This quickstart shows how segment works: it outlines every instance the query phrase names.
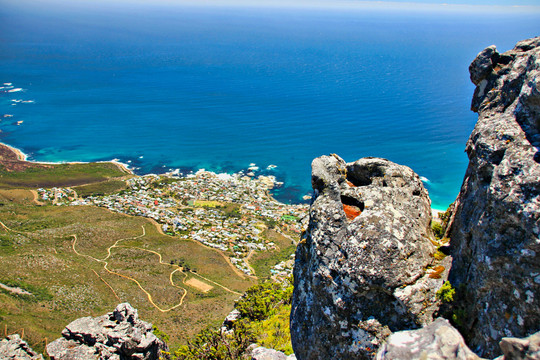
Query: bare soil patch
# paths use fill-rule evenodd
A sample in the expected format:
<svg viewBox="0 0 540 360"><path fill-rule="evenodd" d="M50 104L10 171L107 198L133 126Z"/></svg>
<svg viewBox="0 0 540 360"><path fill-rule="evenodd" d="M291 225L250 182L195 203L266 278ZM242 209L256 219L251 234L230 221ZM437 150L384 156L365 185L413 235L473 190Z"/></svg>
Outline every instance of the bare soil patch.
<svg viewBox="0 0 540 360"><path fill-rule="evenodd" d="M213 286L210 285L195 278L191 278L185 282L185 284L195 288L205 293L213 289Z"/></svg>

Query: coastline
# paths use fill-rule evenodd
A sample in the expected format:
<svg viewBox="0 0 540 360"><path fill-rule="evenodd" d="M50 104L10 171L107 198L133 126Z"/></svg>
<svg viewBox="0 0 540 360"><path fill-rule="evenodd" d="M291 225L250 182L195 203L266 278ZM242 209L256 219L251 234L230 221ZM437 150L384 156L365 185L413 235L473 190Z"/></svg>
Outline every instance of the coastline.
<svg viewBox="0 0 540 360"><path fill-rule="evenodd" d="M0 142L0 146L4 147L11 151L16 157L18 161L31 162L31 163L48 165L67 164L79 164L90 163L88 162L46 162L32 161L28 160L28 155L24 153L24 152L17 148L2 142ZM118 167L122 171L130 175L135 175L133 171L129 169L129 165L121 162L115 159L107 161L97 161L94 163L111 163ZM446 210L437 209L432 207L431 210L433 219L438 219L440 214L445 212Z"/></svg>
<svg viewBox="0 0 540 360"><path fill-rule="evenodd" d="M78 161L66 162L48 162L32 161L28 160L28 155L21 150L17 148L7 144L3 142L0 142L0 146L4 147L11 151L16 156L16 160L24 162L28 162L36 164L48 165L69 164L85 164L91 162L82 162ZM118 167L122 171L130 175L134 175L133 171L129 169L129 165L113 159L108 161L97 161L94 163L111 163Z"/></svg>
<svg viewBox="0 0 540 360"><path fill-rule="evenodd" d="M19 149L9 145L2 142L0 142L0 146L1 145L7 148L13 152L16 156L17 160L22 161L27 161L28 156L23 152Z"/></svg>

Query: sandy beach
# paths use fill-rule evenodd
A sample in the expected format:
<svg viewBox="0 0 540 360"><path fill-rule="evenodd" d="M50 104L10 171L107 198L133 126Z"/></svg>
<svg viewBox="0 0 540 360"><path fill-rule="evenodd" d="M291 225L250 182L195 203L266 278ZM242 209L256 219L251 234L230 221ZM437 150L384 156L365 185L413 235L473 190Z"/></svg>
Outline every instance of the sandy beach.
<svg viewBox="0 0 540 360"><path fill-rule="evenodd" d="M16 148L11 146L4 143L0 143L0 145L7 148L11 151L16 155L17 160L22 161L27 161L27 155L25 154L20 150Z"/></svg>

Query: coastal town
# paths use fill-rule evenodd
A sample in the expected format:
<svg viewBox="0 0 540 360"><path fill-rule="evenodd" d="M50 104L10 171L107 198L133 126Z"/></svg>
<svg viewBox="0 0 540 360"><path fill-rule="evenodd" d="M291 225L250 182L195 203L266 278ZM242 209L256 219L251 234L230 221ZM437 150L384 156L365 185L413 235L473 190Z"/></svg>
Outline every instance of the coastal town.
<svg viewBox="0 0 540 360"><path fill-rule="evenodd" d="M163 233L183 239L191 239L221 251L229 257L231 263L247 275L255 275L247 260L254 252L275 250L277 245L264 236L265 230L272 229L295 242L305 224L308 206L304 204L284 204L273 199L269 192L277 183L274 176L247 176L242 173L232 174L218 174L200 169L195 173L184 175L174 172L161 175L152 174L132 177L126 181L127 188L113 194L79 197L75 189L67 188L38 189L39 199L59 206L64 205L76 206L93 205L103 207L113 211L134 216L143 216L154 220ZM289 259L271 269L272 276L282 278L289 276L292 270L293 260Z"/></svg>

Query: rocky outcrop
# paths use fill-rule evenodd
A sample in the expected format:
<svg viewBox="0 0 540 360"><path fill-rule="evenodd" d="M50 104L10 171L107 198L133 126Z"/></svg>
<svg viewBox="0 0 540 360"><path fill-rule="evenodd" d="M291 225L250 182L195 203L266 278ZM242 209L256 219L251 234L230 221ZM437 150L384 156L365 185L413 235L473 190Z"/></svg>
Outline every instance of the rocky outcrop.
<svg viewBox="0 0 540 360"><path fill-rule="evenodd" d="M309 225L297 248L294 272L294 289L291 314L291 333L294 352L299 359L370 359L391 331L415 328L430 323L438 304L436 293L443 283L448 264L435 267L434 250L430 226L431 214L429 197L418 175L409 168L378 158L366 158L347 164L337 155L316 158L312 164L312 182L314 197L310 210Z"/></svg>
<svg viewBox="0 0 540 360"><path fill-rule="evenodd" d="M7 360L13 359L14 360L43 360L42 355L37 353L31 349L29 345L24 341L21 338L18 334L14 334L8 336L0 341L0 359Z"/></svg>
<svg viewBox="0 0 540 360"><path fill-rule="evenodd" d="M380 349L375 359L378 360L419 360L423 359L440 360L486 360L479 357L469 349L460 333L446 320L442 318L438 318L435 322L421 329L397 332L392 334L384 345ZM504 338L500 341L499 345L504 355L493 360L540 360L540 331L524 339L516 338Z"/></svg>
<svg viewBox="0 0 540 360"><path fill-rule="evenodd" d="M273 349L269 349L264 347L256 347L252 352L251 360L297 360L294 354L287 356L283 352L277 351Z"/></svg>
<svg viewBox="0 0 540 360"><path fill-rule="evenodd" d="M481 356L492 357L500 354L498 343L503 336L525 337L540 330L540 167L540 37L518 43L513 50L500 54L493 45L482 51L470 66L471 80L477 85L471 107L479 113L478 121L467 143L466 150L470 161L460 193L454 205L449 230L453 263L449 278L453 286L457 288L460 301L455 309L463 333L470 347Z"/></svg>
<svg viewBox="0 0 540 360"><path fill-rule="evenodd" d="M421 359L440 360L479 360L481 359L468 348L459 332L446 320L442 318L438 318L435 322L421 329L415 330L397 332L391 335L377 354L376 360L417 360Z"/></svg>
<svg viewBox="0 0 540 360"><path fill-rule="evenodd" d="M500 346L503 352L504 356L496 359L497 360L540 360L540 332L538 332L524 339L514 338L503 338L500 343Z"/></svg>
<svg viewBox="0 0 540 360"><path fill-rule="evenodd" d="M137 311L126 302L118 305L114 311L105 315L96 318L86 317L78 319L69 324L62 332L63 337L54 341L47 346L47 351L52 360L99 359L142 359L148 360L159 359L162 351L168 350L167 345L157 338L152 332L152 325L139 319Z"/></svg>

